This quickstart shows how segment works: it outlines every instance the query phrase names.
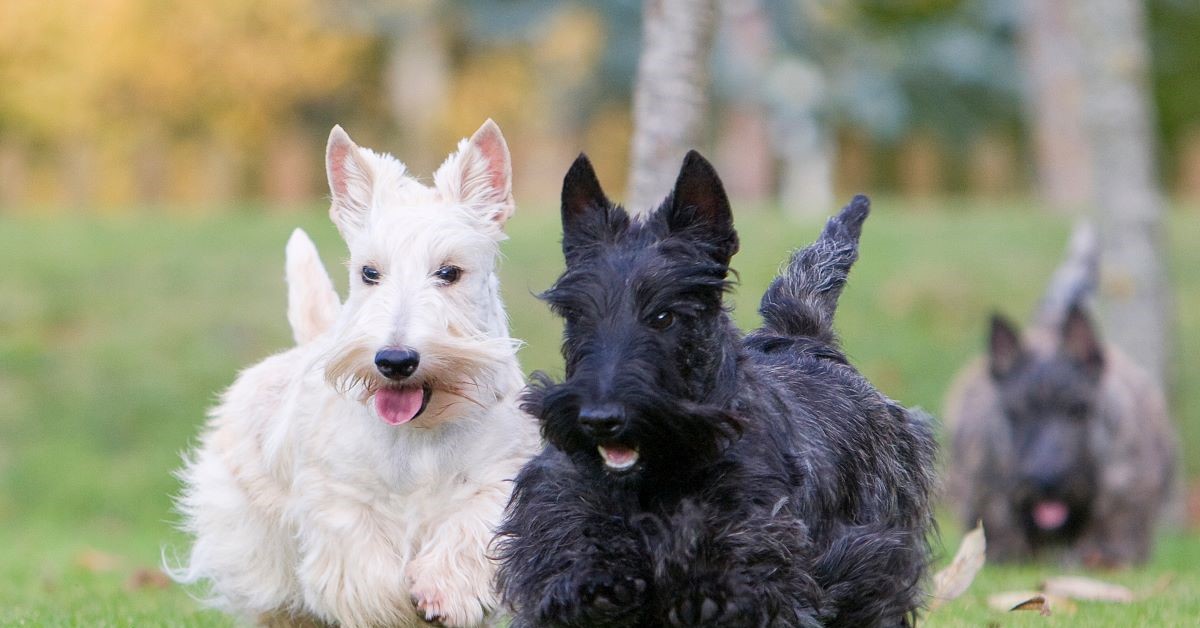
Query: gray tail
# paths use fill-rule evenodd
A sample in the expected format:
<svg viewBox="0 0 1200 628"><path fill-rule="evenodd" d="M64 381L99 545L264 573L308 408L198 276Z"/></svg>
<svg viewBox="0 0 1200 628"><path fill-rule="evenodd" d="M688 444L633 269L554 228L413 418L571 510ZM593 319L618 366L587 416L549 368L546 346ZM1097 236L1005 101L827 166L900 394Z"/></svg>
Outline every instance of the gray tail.
<svg viewBox="0 0 1200 628"><path fill-rule="evenodd" d="M1070 239L1064 259L1054 273L1038 306L1034 323L1049 329L1059 329L1072 304L1087 305L1095 293L1098 284L1099 266L1099 249L1098 236L1094 225L1086 220L1077 224Z"/></svg>
<svg viewBox="0 0 1200 628"><path fill-rule="evenodd" d="M863 224L870 211L870 201L866 196L858 195L836 216L830 219L814 244L795 252L784 270L772 283L763 296L759 310L764 322L764 328L775 333L788 336L806 336L828 340L833 340L833 320L839 297L846 282L849 270L858 257L858 244Z"/></svg>

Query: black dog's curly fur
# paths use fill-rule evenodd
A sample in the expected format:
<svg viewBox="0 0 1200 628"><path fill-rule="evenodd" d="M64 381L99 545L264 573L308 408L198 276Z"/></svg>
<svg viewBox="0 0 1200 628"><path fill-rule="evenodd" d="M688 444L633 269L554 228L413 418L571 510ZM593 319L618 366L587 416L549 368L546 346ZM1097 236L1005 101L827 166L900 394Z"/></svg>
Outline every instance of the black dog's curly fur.
<svg viewBox="0 0 1200 628"><path fill-rule="evenodd" d="M935 444L927 415L910 412L881 394L847 362L832 331L832 319L870 204L861 195L831 221L815 244L798 252L762 298L763 327L743 338L723 307L730 258L739 247L727 199L714 169L694 151L687 156L672 195L642 222L607 200L586 157L580 156L565 178L562 207L566 272L543 297L565 321L566 380L559 385L540 375L527 393L525 408L540 420L548 446L521 471L498 541L500 587L518 626L654 627L663 626L848 626L905 625L922 604L932 522L929 504ZM600 447L638 452L634 467L622 470L606 465Z"/></svg>

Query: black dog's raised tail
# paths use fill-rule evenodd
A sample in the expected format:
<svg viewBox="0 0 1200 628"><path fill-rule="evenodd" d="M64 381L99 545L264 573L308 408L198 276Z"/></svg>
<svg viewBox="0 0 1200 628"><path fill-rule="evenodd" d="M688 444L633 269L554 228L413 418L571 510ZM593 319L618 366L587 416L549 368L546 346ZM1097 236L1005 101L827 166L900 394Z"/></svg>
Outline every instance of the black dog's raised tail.
<svg viewBox="0 0 1200 628"><path fill-rule="evenodd" d="M839 297L846 282L849 270L858 257L858 244L863 224L870 211L870 201L866 196L857 195L838 215L830 219L819 237L813 244L795 252L784 270L772 283L762 298L760 310L766 330L786 336L805 336L828 340L833 340L833 320Z"/></svg>

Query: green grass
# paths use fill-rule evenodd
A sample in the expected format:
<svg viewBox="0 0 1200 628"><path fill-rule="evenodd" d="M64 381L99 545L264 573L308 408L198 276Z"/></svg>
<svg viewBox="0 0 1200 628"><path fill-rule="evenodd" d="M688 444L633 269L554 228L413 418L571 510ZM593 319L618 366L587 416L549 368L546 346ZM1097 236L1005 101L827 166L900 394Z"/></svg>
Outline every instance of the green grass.
<svg viewBox="0 0 1200 628"><path fill-rule="evenodd" d="M308 228L343 287L342 244L320 209L300 216L233 214L197 220L146 215L123 219L0 219L0 624L104 626L155 625L204 626L229 624L217 614L201 611L179 588L130 590L123 584L134 569L157 564L162 546L182 547L184 540L173 531L169 497L178 487L170 473L202 422L205 408L240 368L289 345L282 277L283 246L293 225ZM1021 318L1029 312L1059 256L1069 226L1066 221L1017 207L902 212L882 202L866 228L862 255L842 302L838 323L852 358L881 389L904 402L936 410L952 373L982 345L984 316L996 305ZM1200 540L1172 536L1159 545L1153 565L1141 570L1103 576L1147 591L1167 573L1173 576L1166 588L1144 602L1126 606L1081 604L1073 616L1019 617L986 610L988 593L1034 587L1053 567L987 568L967 596L932 615L930 625L981 625L989 622L1097 625L1185 625L1200 614ZM503 280L515 336L528 342L521 355L524 368L559 371L558 324L531 294L548 286L561 267L555 214L526 208L511 224L512 239L504 245ZM744 326L754 325L754 303L790 248L811 241L820 224L789 225L773 215L746 213L738 217L744 250L734 259L741 278L735 314ZM1200 318L1181 316L1175 411L1186 444L1200 443ZM1200 312L1200 223L1191 215L1174 216L1171 232L1178 312ZM118 557L111 571L95 572L79 564L81 554L91 548ZM946 541L952 549L959 532L947 522Z"/></svg>

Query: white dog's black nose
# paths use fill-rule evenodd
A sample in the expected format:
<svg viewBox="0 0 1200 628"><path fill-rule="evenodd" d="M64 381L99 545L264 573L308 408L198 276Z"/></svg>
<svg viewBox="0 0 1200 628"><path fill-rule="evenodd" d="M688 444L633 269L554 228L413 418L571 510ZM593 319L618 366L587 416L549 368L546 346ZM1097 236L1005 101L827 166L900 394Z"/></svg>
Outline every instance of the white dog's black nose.
<svg viewBox="0 0 1200 628"><path fill-rule="evenodd" d="M375 363L380 373L388 379L397 380L406 378L413 374L419 365L420 356L416 351L404 348L396 349L389 348L378 351L375 356Z"/></svg>

